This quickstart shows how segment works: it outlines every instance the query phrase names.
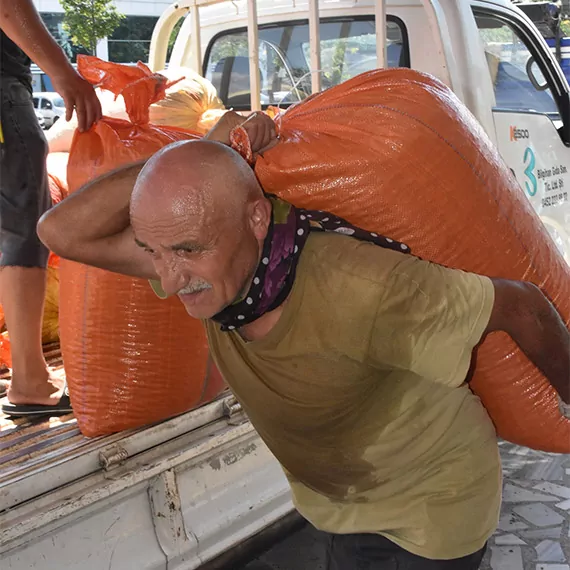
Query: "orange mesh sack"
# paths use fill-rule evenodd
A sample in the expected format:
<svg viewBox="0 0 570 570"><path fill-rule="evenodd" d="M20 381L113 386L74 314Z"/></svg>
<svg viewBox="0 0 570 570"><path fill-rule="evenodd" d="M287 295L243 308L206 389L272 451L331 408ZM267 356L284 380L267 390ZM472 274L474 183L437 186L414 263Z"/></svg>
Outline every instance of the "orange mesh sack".
<svg viewBox="0 0 570 570"><path fill-rule="evenodd" d="M48 260L46 290L44 305L42 328L42 343L46 344L59 341L59 257L51 251ZM48 177L48 183L53 205L59 203L67 194L67 190L65 182L65 172L67 165L68 153L54 153L54 156L48 155L47 163Z"/></svg>
<svg viewBox="0 0 570 570"><path fill-rule="evenodd" d="M328 210L369 231L376 231L409 244L416 255L441 264L494 277L529 280L542 288L569 324L570 320L570 270L510 172L475 119L447 87L434 78L409 70L377 70L357 77L294 106L277 119L281 142L257 160L255 170L263 188L303 208ZM504 333L490 334L479 350L472 390L481 398L502 438L536 449L570 453L570 421L560 414L556 391Z"/></svg>
<svg viewBox="0 0 570 570"><path fill-rule="evenodd" d="M81 431L88 436L95 436L148 424L185 411L212 399L224 389L223 381L209 360L205 333L200 322L189 317L178 299L159 300L146 281L122 276L71 262L60 260L61 303L60 310L60 330L62 351L72 403ZM104 118L86 133L75 133L70 153L68 168L69 191L73 192L92 179L122 165L149 157L170 142L198 138L194 133L170 127L159 127L148 124L148 106L162 97L168 84L163 76L153 74L142 64L132 67L108 63L92 57L82 57L78 63L79 72L90 81L123 96L131 121Z"/></svg>

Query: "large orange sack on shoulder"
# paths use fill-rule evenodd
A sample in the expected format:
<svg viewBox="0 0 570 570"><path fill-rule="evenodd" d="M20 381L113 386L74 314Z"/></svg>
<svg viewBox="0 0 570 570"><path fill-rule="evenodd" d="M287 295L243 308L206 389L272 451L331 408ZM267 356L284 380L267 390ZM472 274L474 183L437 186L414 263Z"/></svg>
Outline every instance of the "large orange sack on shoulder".
<svg viewBox="0 0 570 570"><path fill-rule="evenodd" d="M368 230L378 232L409 244L415 255L444 265L490 276L531 281L540 287L570 324L570 267L566 264L513 176L476 120L448 88L436 79L411 70L377 70L357 77L290 108L277 119L281 143L256 161L255 171L264 189L301 207L331 211ZM570 421L560 414L556 392L507 335L495 332L486 339L478 352L476 371L470 387L481 398L501 437L532 448L561 453L570 453Z"/></svg>
<svg viewBox="0 0 570 570"><path fill-rule="evenodd" d="M61 291L60 324L61 345L72 404L81 432L90 437L137 427L169 417L210 401L224 389L223 380L209 359L205 333L200 322L189 317L181 303L173 298L163 301L157 298L145 280L126 277L61 259L60 270ZM69 157L67 182L71 193L91 180L125 164L148 158L165 145L175 141L199 138L197 134L177 128L148 125L148 106L163 96L168 83L164 77L150 72L142 63L135 67L117 65L86 56L78 59L78 70L85 78L124 97L130 121L104 118L86 133L75 133Z"/></svg>

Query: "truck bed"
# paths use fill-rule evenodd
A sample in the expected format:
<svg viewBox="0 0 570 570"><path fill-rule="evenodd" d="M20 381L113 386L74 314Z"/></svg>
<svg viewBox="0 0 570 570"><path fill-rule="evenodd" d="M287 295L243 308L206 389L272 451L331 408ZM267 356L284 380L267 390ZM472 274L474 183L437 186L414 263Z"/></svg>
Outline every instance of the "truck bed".
<svg viewBox="0 0 570 570"><path fill-rule="evenodd" d="M82 435L73 413L68 415L30 419L19 418L15 419L0 413L0 512L83 477L111 466L125 459L171 439L189 430L201 427L231 414L228 404L228 392L217 401L164 422L97 438L87 438ZM61 351L58 345L47 345L45 349L46 359L51 368L64 374ZM0 371L0 377L9 378L9 371L4 369Z"/></svg>
<svg viewBox="0 0 570 570"><path fill-rule="evenodd" d="M245 416L231 394L226 392L213 402L156 424L97 438L82 437L73 414L33 421L0 416L0 567L7 570L64 568L71 570L127 569L162 570L166 568L192 570L232 549L291 512L293 508L287 483L282 471ZM61 355L57 347L48 347L47 354L49 364L63 373Z"/></svg>
<svg viewBox="0 0 570 570"><path fill-rule="evenodd" d="M71 452L89 444L90 440L82 436L79 430L73 414L57 417L49 417L29 419L20 418L14 419L0 412L0 490L9 480L19 479L24 473L32 471L55 457L68 456ZM56 344L45 346L45 355L49 365L56 371L64 374L60 347ZM0 371L0 378L10 379L10 371L5 368ZM0 497L0 512L6 507ZM0 403L7 401L3 398Z"/></svg>

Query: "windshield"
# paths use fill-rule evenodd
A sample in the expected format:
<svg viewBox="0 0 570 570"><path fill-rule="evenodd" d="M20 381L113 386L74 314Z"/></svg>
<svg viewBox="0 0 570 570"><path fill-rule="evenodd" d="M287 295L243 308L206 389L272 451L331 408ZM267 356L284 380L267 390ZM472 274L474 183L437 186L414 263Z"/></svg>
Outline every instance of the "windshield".
<svg viewBox="0 0 570 570"><path fill-rule="evenodd" d="M285 105L304 100L311 92L309 25L306 21L278 23L259 28L259 64L262 105ZM367 17L358 19L350 18L321 22L320 27L322 89L327 89L361 73L377 68L375 20ZM205 77L212 82L227 107L246 109L250 107L249 78L249 56L246 30L234 30L215 36L209 49ZM386 25L388 67L401 67L409 65L409 54L404 23L391 17Z"/></svg>

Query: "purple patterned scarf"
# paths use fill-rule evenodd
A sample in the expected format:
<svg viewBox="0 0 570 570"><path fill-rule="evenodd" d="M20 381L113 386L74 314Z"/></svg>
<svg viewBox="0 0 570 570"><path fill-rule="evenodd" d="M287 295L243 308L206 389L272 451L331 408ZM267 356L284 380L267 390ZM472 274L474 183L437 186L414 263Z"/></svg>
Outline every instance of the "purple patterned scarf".
<svg viewBox="0 0 570 570"><path fill-rule="evenodd" d="M272 217L267 236L264 242L261 260L249 290L245 296L211 318L221 324L221 330L230 331L252 322L264 314L273 310L280 306L288 296L294 283L296 269L302 250L311 231L335 232L351 236L359 240L370 242L383 247L410 254L410 248L404 244L372 232L368 232L349 223L345 220L327 212L297 208L273 195L266 195L272 204Z"/></svg>

